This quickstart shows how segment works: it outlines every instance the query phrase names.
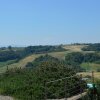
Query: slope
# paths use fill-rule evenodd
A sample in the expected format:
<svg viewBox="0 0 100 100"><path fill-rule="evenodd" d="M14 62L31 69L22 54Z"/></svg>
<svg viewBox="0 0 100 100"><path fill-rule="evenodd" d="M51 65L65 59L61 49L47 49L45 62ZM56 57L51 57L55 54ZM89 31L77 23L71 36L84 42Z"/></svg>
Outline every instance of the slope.
<svg viewBox="0 0 100 100"><path fill-rule="evenodd" d="M41 54L31 54L31 55L24 58L19 61L19 62L7 65L0 67L0 73L4 73L7 69L7 68L11 69L12 68L21 68L25 67L28 62L31 62L36 58L42 55L43 55L47 54L45 53ZM65 49L67 50L65 51L57 52L53 52L47 53L50 55L59 59L65 59L65 55L67 55L67 53L73 52L77 52L82 50L80 49L86 45L63 45L65 46L61 46Z"/></svg>

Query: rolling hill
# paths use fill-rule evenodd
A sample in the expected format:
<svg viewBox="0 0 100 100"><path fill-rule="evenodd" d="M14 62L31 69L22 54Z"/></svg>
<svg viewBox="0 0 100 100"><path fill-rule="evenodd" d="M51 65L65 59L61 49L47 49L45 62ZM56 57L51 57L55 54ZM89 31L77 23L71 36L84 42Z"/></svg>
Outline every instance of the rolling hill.
<svg viewBox="0 0 100 100"><path fill-rule="evenodd" d="M1 65L0 69L0 73L4 73L7 69L7 68L11 69L12 68L24 68L28 62L30 62L34 61L34 59L39 57L39 56L47 54L57 58L60 59L65 59L65 57L68 53L75 52L79 52L86 53L90 52L91 54L91 51L82 51L82 48L87 47L87 45L65 45L61 46L65 49L66 49L66 51L62 51L56 52L58 51L54 52L47 53L37 54L32 54L28 56L25 57L17 62L14 62L14 60L11 64L9 63L10 64L3 62L5 63L0 63L0 67ZM92 68L95 69L96 69L100 68L100 66L99 68L100 64L97 64L93 63L89 65L89 68L91 72ZM87 69L87 67L88 63L85 63L84 65L84 63L80 66L83 66L81 67ZM15 50L20 50L18 48Z"/></svg>
<svg viewBox="0 0 100 100"><path fill-rule="evenodd" d="M25 57L19 61L14 63L14 62L10 64L6 64L0 63L1 66L2 64L2 67L0 67L0 73L5 72L8 66L8 68L15 68L17 67L20 68L26 67L24 66L29 62L31 62L36 58L42 55L47 54L45 53L41 54L32 54L26 57ZM62 47L67 51L62 51L58 52L56 51L57 52L53 52L47 53L50 55L59 59L65 59L65 55L66 57L67 53L74 52L78 52L78 51L82 52L83 51L81 49L86 46L84 45L63 45ZM14 47L14 50L20 50L20 48L18 49L19 48L15 49ZM23 50L22 48L21 50Z"/></svg>
<svg viewBox="0 0 100 100"><path fill-rule="evenodd" d="M76 57L73 57L72 61L77 61L76 59L80 60L80 58L78 58L79 53L80 54L84 55L87 54L92 55L89 53L94 53L94 51L83 51L82 48L88 45L63 45L64 51L56 51L41 53L32 53L29 55L22 58L17 61L15 60L14 62L13 60L5 62L1 62L0 64L1 64L0 68L1 78L2 81L1 82L0 93L4 95L4 94L7 95L7 94L17 98L19 98L23 100L27 100L27 99L31 100L31 98L35 98L34 100L37 98L39 99L40 97L44 95L45 94L40 94L44 92L43 85L44 87L44 81L48 80L49 81L48 79L53 80L57 78L67 77L65 76L68 75L70 76L69 69L74 69L71 67L75 65L73 65L69 67L69 64L64 70L62 66L65 66L66 64L66 63L62 61L66 61L66 56L70 55L71 54L76 54ZM85 62L77 63L84 69L88 69L88 72L82 72L77 74L83 74L83 77L87 77L89 74L90 76L93 74L89 73L93 70L95 71L95 79L100 79L100 72L97 72L97 69L100 68L100 62L98 61L94 62ZM62 99L64 94L57 95L62 91L60 88L58 93L58 91L59 84L58 87L54 84L55 86L53 87L51 86L49 87L50 91L54 92L54 89L55 91L58 90L57 91L57 93L53 97L50 92L50 94L48 94L49 98L57 98L58 96ZM36 61L36 57L38 61L39 59L39 64L36 66L37 68L34 67L34 65L32 69L30 69L26 68L26 66L29 62L33 63ZM44 62L40 61L42 56L43 57L45 58L41 60L45 60L46 54L48 54L47 58L51 59ZM60 85L64 86L63 81ZM75 70L71 71L76 73L76 71ZM13 70L7 70L9 69L15 69ZM100 54L99 52L95 54ZM55 88L56 87L57 89L56 90L55 90ZM57 58L58 60L55 59ZM34 93L35 90L35 95ZM75 64L74 62L73 64ZM7 81L7 85L6 83ZM38 82L38 86L37 84ZM35 71L36 70L36 73ZM45 79L47 80L44 80ZM24 93L26 94L23 94ZM27 96L24 96L25 95Z"/></svg>

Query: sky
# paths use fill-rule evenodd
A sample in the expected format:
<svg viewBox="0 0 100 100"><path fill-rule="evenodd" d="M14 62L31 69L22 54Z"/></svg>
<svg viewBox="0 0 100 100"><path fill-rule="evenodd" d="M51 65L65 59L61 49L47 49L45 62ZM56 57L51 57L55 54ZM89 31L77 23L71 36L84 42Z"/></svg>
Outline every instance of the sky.
<svg viewBox="0 0 100 100"><path fill-rule="evenodd" d="M61 44L80 43L95 43L100 42L100 0L0 0L0 45L4 46L13 45L18 46L37 45L52 45Z"/></svg>

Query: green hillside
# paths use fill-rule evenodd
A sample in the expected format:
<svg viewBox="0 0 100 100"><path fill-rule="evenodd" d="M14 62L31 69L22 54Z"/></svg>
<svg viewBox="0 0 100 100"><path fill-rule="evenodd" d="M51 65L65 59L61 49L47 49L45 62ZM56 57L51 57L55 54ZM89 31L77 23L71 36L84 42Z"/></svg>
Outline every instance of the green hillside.
<svg viewBox="0 0 100 100"><path fill-rule="evenodd" d="M63 51L55 51L57 52L54 51L46 53L36 54L31 54L27 56L23 57L23 58L16 62L17 61L14 62L13 60L12 63L8 63L10 64L4 62L0 62L0 67L1 65L0 69L0 73L2 73L6 71L8 67L9 69L12 68L17 68L15 67L20 68L24 68L28 62L31 62L36 58L42 55L47 54L48 54L59 59L63 59L64 60L66 55L69 53L74 52L80 52L87 53L87 51L83 51L81 50L82 48L88 46L86 45L62 45L62 48L66 49ZM25 48L18 48L20 49L16 48L14 49L18 50L22 50L21 51ZM90 51L89 51L90 53L92 52ZM8 61L7 62L11 62L9 61ZM66 50L68 51L65 51Z"/></svg>
<svg viewBox="0 0 100 100"><path fill-rule="evenodd" d="M3 95L9 95L13 97L17 98L20 100L43 100L45 96L45 92L44 88L45 88L44 83L50 81L51 81L65 77L68 77L72 75L76 75L76 73L83 74L83 77L87 77L88 73L92 72L90 71L95 71L95 78L98 79L100 78L100 74L99 70L100 66L100 54L99 52L89 51L84 51L81 49L85 47L88 45L62 45L61 48L65 48L57 51L54 50L50 51L46 51L43 49L39 51L38 52L34 51L33 47L29 47L27 52L26 53L22 58L13 60L9 60L5 62L0 62L0 94ZM65 88L62 86L66 85L62 82L48 85L48 94L47 93L48 98L63 98L65 94L61 91ZM75 80L74 78L72 83L72 81L69 81L69 84L74 85L73 83L77 82L78 81L79 82L80 80L75 77ZM76 92L73 93L75 94L67 94L67 95L71 96L76 94ZM76 87L73 89L78 90ZM24 49L21 49L21 53L22 51ZM59 87L63 87L64 88L59 88ZM77 85L80 86L80 84ZM56 94L51 94L54 93ZM27 57L26 55L27 53Z"/></svg>
<svg viewBox="0 0 100 100"><path fill-rule="evenodd" d="M43 83L55 80L62 78L71 76L72 75L76 75L75 71L71 68L68 66L64 64L65 63L56 58L54 58L50 56L43 56L42 58L40 57L35 60L35 62L38 62L38 65L35 66L35 69L34 67L32 68L17 69L9 70L7 72L0 76L0 94L5 95L9 95L19 99L20 100L44 100L45 96L45 84ZM64 93L64 81L60 81L62 82L57 82L52 84L52 83L47 85L48 91L47 96L52 99L57 98L63 98L65 94ZM73 81L71 80L69 80L69 82L67 86L67 89L71 84L72 86L74 85L73 82L77 82L81 79L80 78L75 76L73 79ZM79 90L76 92L68 94L70 96L77 94L77 92L81 92ZM72 91L75 91L77 88L75 85ZM77 85L80 87L80 84ZM63 88L58 88L61 87ZM53 94L54 93L56 94Z"/></svg>

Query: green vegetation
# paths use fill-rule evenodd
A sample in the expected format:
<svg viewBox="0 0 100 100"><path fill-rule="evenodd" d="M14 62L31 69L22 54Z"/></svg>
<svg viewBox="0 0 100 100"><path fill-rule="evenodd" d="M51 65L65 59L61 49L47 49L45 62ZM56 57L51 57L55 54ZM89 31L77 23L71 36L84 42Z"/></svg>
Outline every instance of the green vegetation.
<svg viewBox="0 0 100 100"><path fill-rule="evenodd" d="M0 76L0 94L5 95L9 95L19 99L20 100L43 100L45 95L45 84L46 82L56 80L64 77L68 77L72 75L76 75L77 72L81 72L82 71L84 75L83 76L87 75L87 74L83 72L88 71L98 71L96 72L95 73L95 78L100 79L100 53L98 52L92 52L82 51L81 48L85 47L89 47L86 45L72 45L67 46L62 45L58 46L31 46L24 48L15 48L11 47L5 48L1 48L0 51L1 58L3 58L0 62L0 73L2 73ZM64 81L61 82L51 83L47 85L47 91L48 89L47 97L50 98L62 98L65 96L64 92L62 92L64 89ZM75 77L73 80L73 82L69 80L69 84L73 86L75 85L73 83L81 81L79 77ZM79 83L77 89L76 87L71 91L77 90L81 87L80 86ZM74 95L77 93L72 93L74 94L67 94L70 95ZM69 88L69 85L66 87ZM61 87L63 88L58 88ZM7 68L8 66L8 70Z"/></svg>
<svg viewBox="0 0 100 100"><path fill-rule="evenodd" d="M9 68L9 69L12 68L17 68L15 67L20 68L18 67L24 68L28 62L31 62L36 58L42 55L43 55L45 54L41 52L41 54L33 54L35 53L29 54L27 53L26 55L25 51L24 53L25 49L24 47L10 47L13 49L11 50L15 52L20 56L19 59L17 57L16 60L17 62L14 63L14 62L11 64L7 64L9 65L5 64L5 63L11 61L9 59L5 62L6 61L0 62L1 65L0 66L4 67L2 68L0 68L0 73L2 73L6 71L8 65ZM64 60L65 59L65 55L71 52L73 52L72 50L73 50L77 51L78 49L78 51L82 49L80 48L84 47L80 45L77 46L76 44L74 48L73 44L71 47L71 45L69 46L65 45L67 46L63 45L65 46L61 45L60 46L55 46L56 48L56 50L51 52L48 52L48 54L54 57L62 60L63 59ZM0 47L0 51L3 51L1 52L6 51L8 52L9 51L8 47L6 48L7 47L2 47L1 49ZM61 48L63 49L61 50L62 49L57 50L58 47ZM67 50L69 49L73 49L71 50ZM39 48L38 45L37 48ZM34 47L33 45L32 47Z"/></svg>
<svg viewBox="0 0 100 100"><path fill-rule="evenodd" d="M69 77L73 75L76 75L76 72L69 66L68 66L61 61L55 58L53 58L50 56L46 55L46 56L43 57L43 56L40 57L35 60L37 62L41 60L42 61L37 64L39 65L32 68L18 69L9 70L5 73L0 76L0 94L6 95L10 95L19 99L24 100L40 100L44 99L45 95L45 84L46 82L56 80L65 77ZM63 98L65 94L62 92L64 89L64 82L62 81L58 84L57 82L52 84L47 85L47 89L50 91L47 94L48 98ZM75 77L73 78L73 82L70 79L69 81L69 85L68 84L67 87L68 88L70 84L71 85L73 86L74 84L72 83L74 82L76 82L80 80L80 78L76 77ZM78 84L78 87L73 87L75 88L71 91L74 91L78 88L80 88L80 84ZM74 94L68 94L71 96L77 94L74 92ZM81 91L77 91L77 93L79 92ZM60 87L62 88L59 88Z"/></svg>
<svg viewBox="0 0 100 100"><path fill-rule="evenodd" d="M53 52L65 51L65 49L64 49L60 46L43 46L39 45L41 46L31 46L27 47L24 49L22 50L24 51L19 52L19 53L22 59L23 58L26 56L33 54L41 54Z"/></svg>
<svg viewBox="0 0 100 100"><path fill-rule="evenodd" d="M72 64L74 63L78 64L82 63L84 59L84 55L82 53L78 52L73 52L68 54L67 54L65 58L66 62L71 65Z"/></svg>
<svg viewBox="0 0 100 100"><path fill-rule="evenodd" d="M2 67L7 66L16 62L18 61L16 60L9 60L5 62L0 62L0 67Z"/></svg>
<svg viewBox="0 0 100 100"><path fill-rule="evenodd" d="M99 72L100 70L100 64L98 64L100 60L100 55L97 53L85 53L77 52L73 52L68 54L67 54L65 58L66 63L69 65L76 66L75 68L79 71L94 71L92 70L97 71Z"/></svg>
<svg viewBox="0 0 100 100"><path fill-rule="evenodd" d="M14 59L20 60L20 59L32 54L39 54L51 52L64 51L66 50L64 49L60 46L30 46L23 49L17 50L18 49L14 50L10 45L7 49L8 50L3 50L6 48L2 48L0 52L0 62L4 62L10 60L16 60Z"/></svg>
<svg viewBox="0 0 100 100"><path fill-rule="evenodd" d="M69 53L65 58L66 61L71 64L72 63L76 63L81 64L83 62L96 62L100 60L100 55L99 55L96 53L85 53L85 54L78 52L71 52L73 53Z"/></svg>
<svg viewBox="0 0 100 100"><path fill-rule="evenodd" d="M96 43L94 44L88 44L88 46L87 47L83 47L82 50L87 51L100 51L100 43Z"/></svg>
<svg viewBox="0 0 100 100"><path fill-rule="evenodd" d="M53 52L55 51L51 52L48 52L47 54L57 58L61 60L65 60L66 59L66 63L75 67L75 69L77 69L81 71L81 70L84 71L83 66L80 70L80 63L81 60L82 63L86 62L84 63L90 62L94 63L98 63L100 62L99 57L100 56L99 53L95 53L79 52L74 52L69 50L65 51L64 52L62 48L62 51L58 51L60 50ZM0 68L0 72L2 73L3 71L4 73L7 68L7 66L10 68L8 69L13 68L17 68L15 67L20 68L18 67L24 68L28 62L31 62L36 58L40 56L46 54L41 52L42 53L37 52L40 54L33 54L35 53L30 54L31 49L28 50L30 51L26 50L25 52L25 48L13 48L12 46L12 50L14 50L11 52L15 52L19 55L20 55L19 59L13 60L17 61L17 63L15 62L11 63L7 65L5 62L1 62L0 63L1 65L0 66L2 66L5 68ZM84 58L80 59L79 55L81 56L81 57L85 55L85 58L83 62L82 59ZM73 56L70 58L70 62L68 59L67 61L67 56L70 56L68 55ZM72 44L72 47L70 46L68 47L67 45L66 48L73 48L74 48ZM78 49L80 48L81 50L81 47L84 47L80 45L79 44ZM3 50L7 52L10 50ZM75 45L75 48L77 48L77 45ZM80 61L77 61L76 60L78 60L79 58ZM29 53L27 53L25 53L26 51L28 52ZM6 62L7 62L11 61L9 60L7 61ZM64 47L65 49L65 46L61 46ZM99 67L98 70L99 72ZM39 48L38 46L37 48ZM22 51L23 53L21 53ZM75 60L74 62L73 60L74 60ZM26 55L28 56L25 56ZM65 56L66 54L66 57Z"/></svg>
<svg viewBox="0 0 100 100"><path fill-rule="evenodd" d="M35 67L39 65L39 63L40 65L42 61L43 62L50 61L50 62L54 61L58 62L59 60L58 59L51 56L47 54L42 56L41 56L38 58L37 58L32 62L27 63L26 67Z"/></svg>
<svg viewBox="0 0 100 100"><path fill-rule="evenodd" d="M90 63L83 63L82 62L81 67L87 71L95 71L99 72L100 68L100 64Z"/></svg>
<svg viewBox="0 0 100 100"><path fill-rule="evenodd" d="M21 58L20 57L17 52L13 51L1 51L0 54L0 62L4 62L9 60L13 60Z"/></svg>

